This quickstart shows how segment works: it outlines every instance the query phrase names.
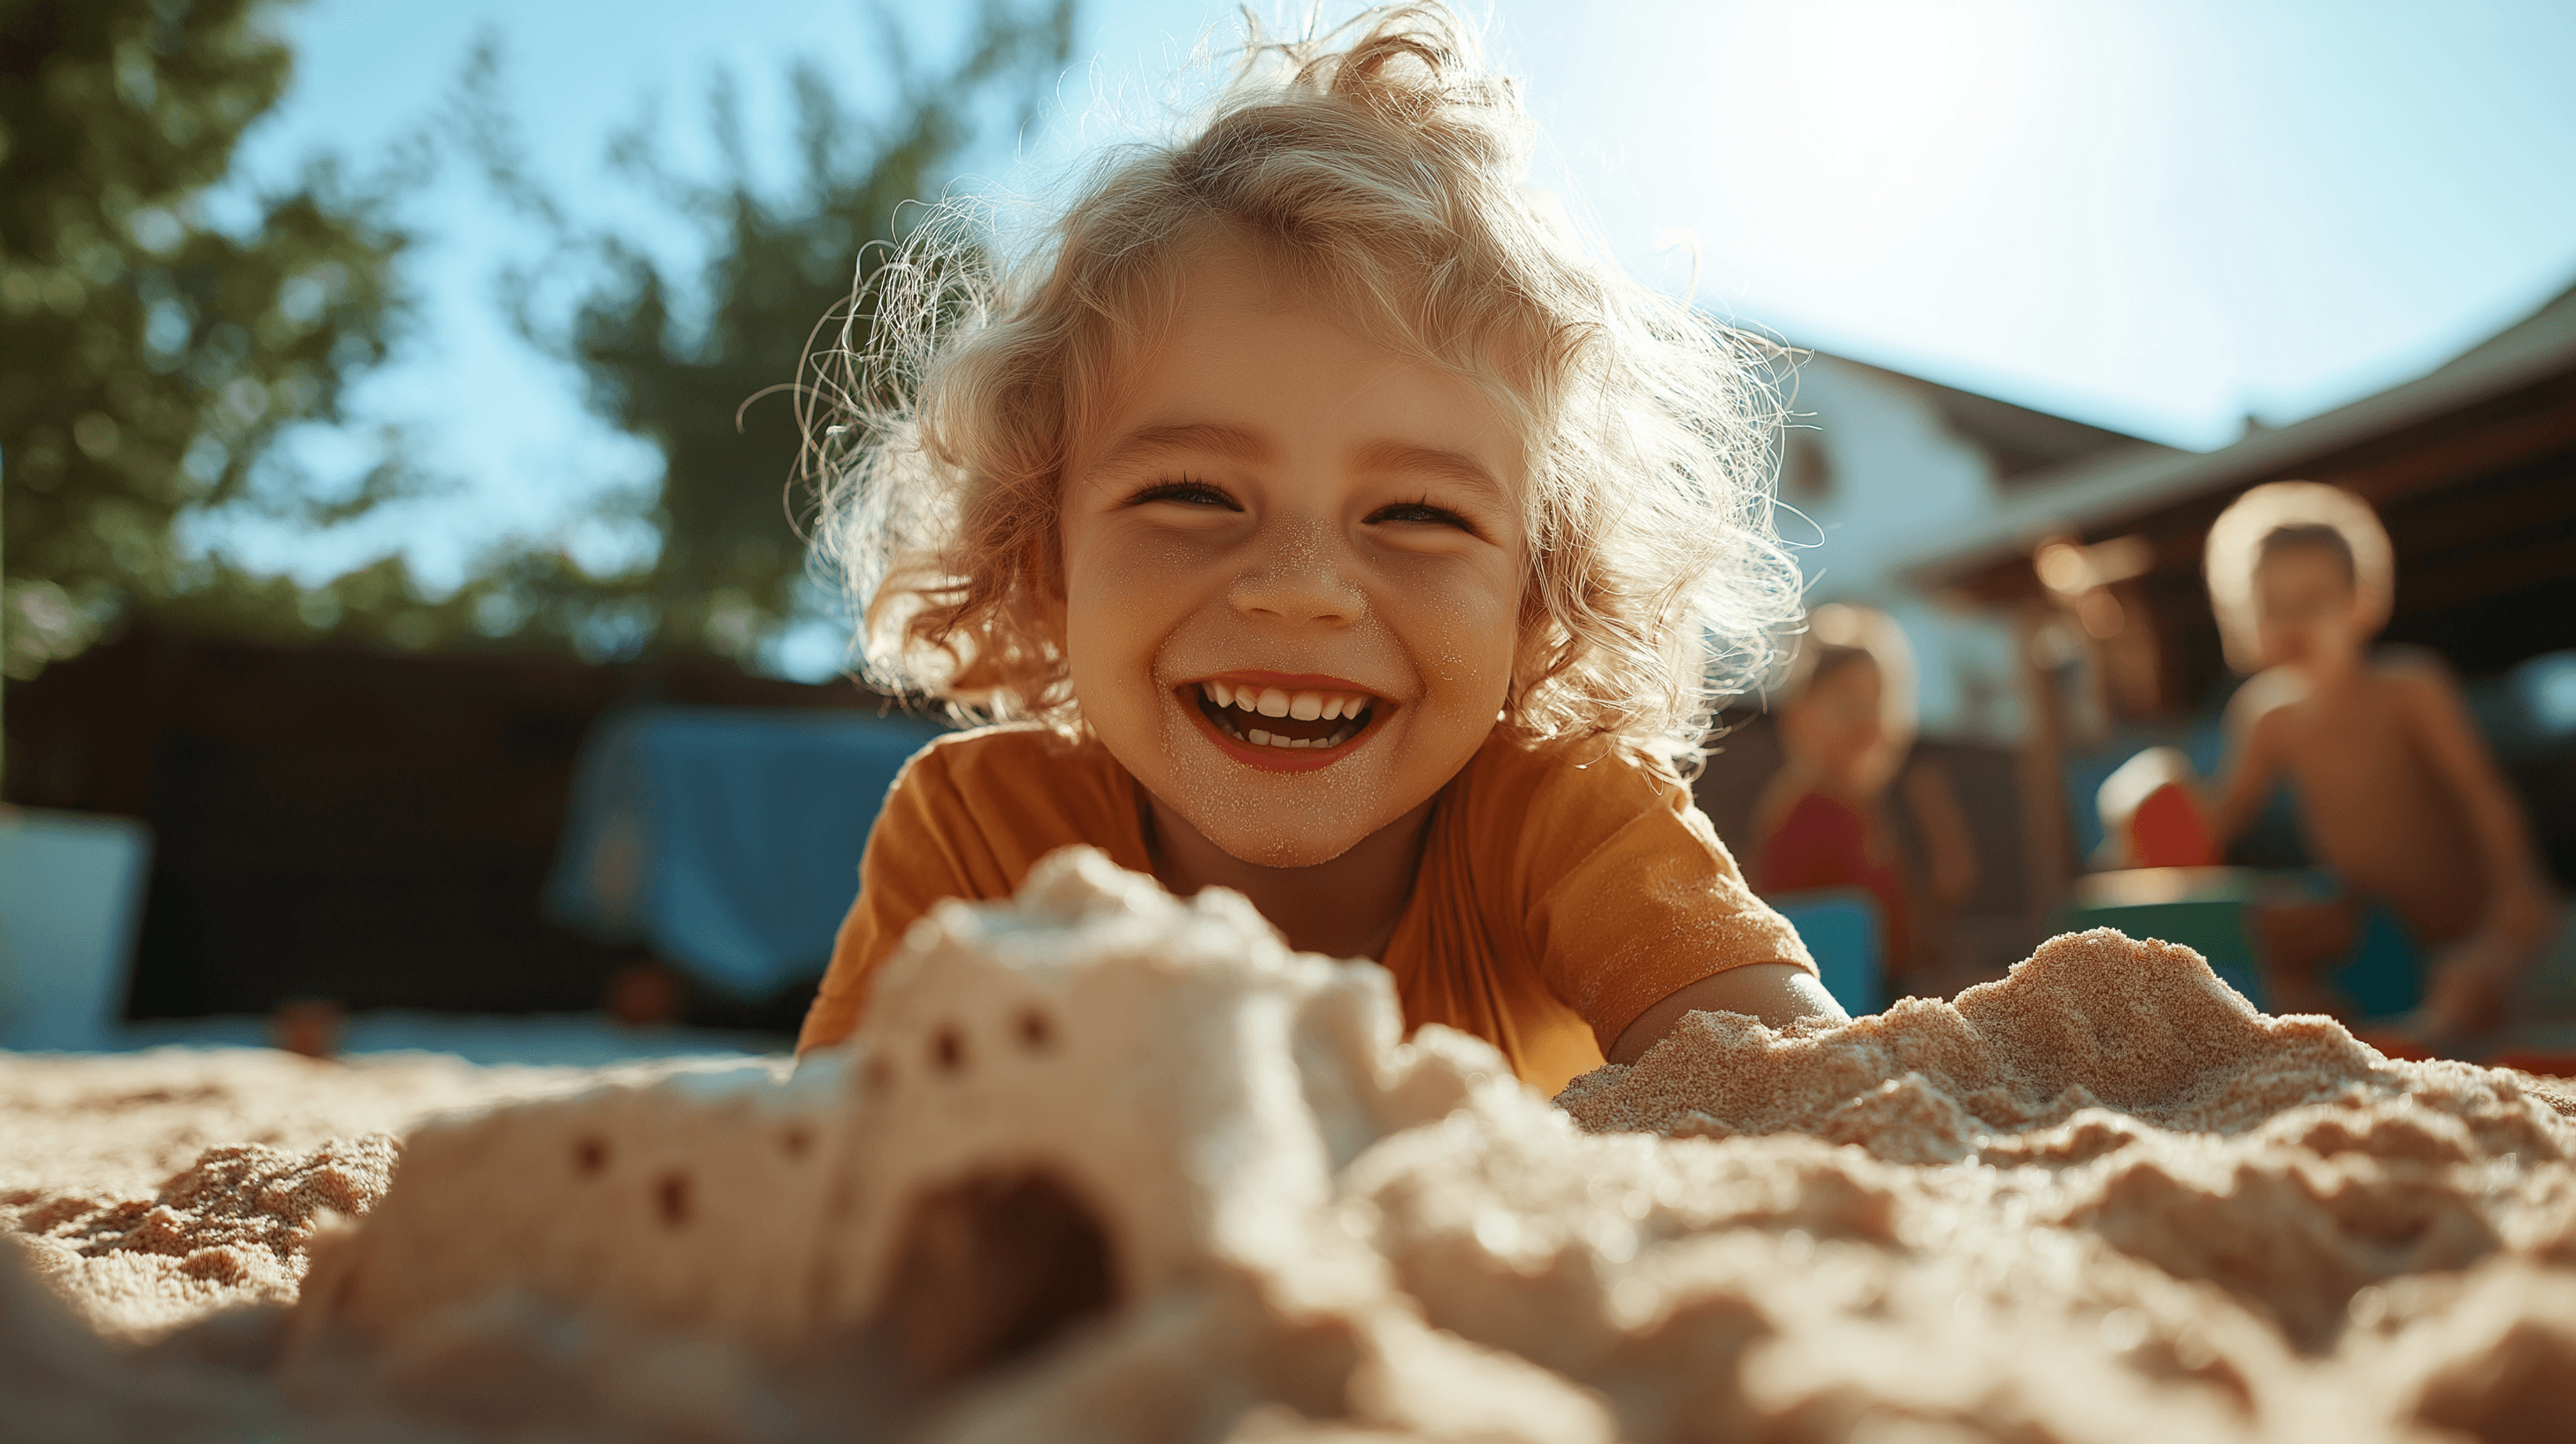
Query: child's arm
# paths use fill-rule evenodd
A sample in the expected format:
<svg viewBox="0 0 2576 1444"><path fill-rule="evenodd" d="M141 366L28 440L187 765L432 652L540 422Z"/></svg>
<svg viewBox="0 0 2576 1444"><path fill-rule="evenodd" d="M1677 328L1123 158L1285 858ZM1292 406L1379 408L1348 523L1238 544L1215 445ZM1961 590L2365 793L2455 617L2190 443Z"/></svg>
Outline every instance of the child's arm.
<svg viewBox="0 0 2576 1444"><path fill-rule="evenodd" d="M1921 835L1934 894L1944 906L1955 907L1975 891L1980 875L1974 841L1946 769L1934 760L1927 758L1916 761L1903 775L1905 798Z"/></svg>
<svg viewBox="0 0 2576 1444"><path fill-rule="evenodd" d="M2496 963L2519 962L2545 942L2554 914L2523 813L2479 736L2448 673L2434 665L2410 665L2389 670L2408 718L2442 782L2448 786L2468 817L2491 883L2479 931L2453 951L2455 959L2487 947L2497 950Z"/></svg>
<svg viewBox="0 0 2576 1444"><path fill-rule="evenodd" d="M1847 1022L1850 1018L1812 972L1787 962L1740 965L1683 987L1647 1009L1622 1032L1607 1055L1609 1063L1630 1064L1664 1039L1688 1012L1731 1012L1750 1016L1776 1029L1802 1018L1816 1018L1831 1022Z"/></svg>
<svg viewBox="0 0 2576 1444"><path fill-rule="evenodd" d="M2261 812L2276 784L2281 764L2274 729L2265 723L2272 712L2290 700L2283 680L2268 672L2249 681L2230 702L2225 722L2230 744L2215 797L2208 800L2211 840L2220 854Z"/></svg>

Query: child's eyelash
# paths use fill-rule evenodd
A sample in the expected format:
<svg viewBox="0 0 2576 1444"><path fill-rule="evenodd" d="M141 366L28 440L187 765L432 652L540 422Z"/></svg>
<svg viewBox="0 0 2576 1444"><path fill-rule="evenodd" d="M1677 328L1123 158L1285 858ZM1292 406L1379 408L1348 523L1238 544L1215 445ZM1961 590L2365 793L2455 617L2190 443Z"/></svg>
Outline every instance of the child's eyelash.
<svg viewBox="0 0 2576 1444"><path fill-rule="evenodd" d="M1230 509L1238 509L1232 498L1215 486L1200 480L1185 478L1154 483L1141 488L1129 498L1129 504L1134 505L1160 500L1204 500L1213 501Z"/></svg>
<svg viewBox="0 0 2576 1444"><path fill-rule="evenodd" d="M1228 510L1241 510L1239 503L1220 488L1201 480L1184 477L1179 479L1160 481L1141 487L1128 498L1128 505L1141 505L1165 500L1213 503ZM1472 536L1484 537L1483 529L1461 513L1437 503L1426 495L1418 499L1381 507L1369 516L1371 521L1396 519L1396 514L1409 512L1421 514L1415 519L1453 526Z"/></svg>
<svg viewBox="0 0 2576 1444"><path fill-rule="evenodd" d="M1427 495L1414 501L1393 504L1380 509L1373 517L1383 517L1395 512L1408 511L1427 513L1431 519L1455 526L1472 535L1483 536L1483 531L1468 518L1452 509L1434 502Z"/></svg>

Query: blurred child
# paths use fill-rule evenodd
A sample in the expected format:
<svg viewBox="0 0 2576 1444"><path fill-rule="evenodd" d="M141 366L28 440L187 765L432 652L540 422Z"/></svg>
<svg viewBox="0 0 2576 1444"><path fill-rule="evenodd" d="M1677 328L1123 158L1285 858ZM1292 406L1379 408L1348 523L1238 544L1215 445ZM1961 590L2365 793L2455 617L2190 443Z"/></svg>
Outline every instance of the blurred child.
<svg viewBox="0 0 2576 1444"><path fill-rule="evenodd" d="M1382 10L1331 40L1252 46L1253 60L1193 136L1106 156L1032 258L995 278L954 218L922 228L873 297L877 339L838 395L886 404L848 416L826 499L824 543L866 613L861 640L872 674L1001 724L939 739L912 760L888 796L800 1049L834 1043L858 1026L871 973L938 899L1006 897L1045 853L1081 842L1183 894L1214 884L1242 891L1296 948L1381 961L1412 1025L1438 1021L1489 1039L1540 1088L1652 1046L1689 1010L1726 1008L1776 1023L1840 1015L1793 930L1749 891L1685 786L1719 681L1741 682L1796 607L1794 570L1768 531L1768 408L1737 339L1637 285L1569 236L1525 187L1526 124L1512 83L1482 67L1472 36L1442 7Z"/></svg>
<svg viewBox="0 0 2576 1444"><path fill-rule="evenodd" d="M2338 488L2283 481L2251 489L2217 520L2207 543L2205 571L2232 664L2252 675L2228 709L2230 756L2212 811L2211 827L2221 846L2251 822L2282 778L2294 786L2309 847L2348 889L2347 932L2356 932L2361 904L2392 908L2434 960L2417 1029L2434 1045L2465 1040L2501 1023L2512 986L2557 934L2560 911L2544 884L2524 820L2439 660L2419 653L2365 653L2388 617L2393 586L2391 544L2367 503ZM2280 957L2266 962L2276 1008L2330 1012L2337 1001L2321 983L2317 958Z"/></svg>
<svg viewBox="0 0 2576 1444"><path fill-rule="evenodd" d="M1925 961L1917 887L1885 814L1890 787L1903 771L1932 874L1934 901L1954 904L1974 887L1975 859L1956 801L1936 771L1903 767L1916 725L1911 649L1891 619L1866 609L1832 603L1817 609L1775 714L1785 761L1754 809L1754 886L1766 896L1816 889L1853 888L1869 891L1879 903L1891 973Z"/></svg>

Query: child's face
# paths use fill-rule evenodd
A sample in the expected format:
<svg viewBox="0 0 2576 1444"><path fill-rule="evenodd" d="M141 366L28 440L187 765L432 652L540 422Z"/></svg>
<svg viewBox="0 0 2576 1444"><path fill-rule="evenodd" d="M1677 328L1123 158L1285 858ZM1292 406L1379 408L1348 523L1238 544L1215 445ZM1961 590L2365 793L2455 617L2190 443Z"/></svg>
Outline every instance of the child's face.
<svg viewBox="0 0 2576 1444"><path fill-rule="evenodd" d="M2358 596L2340 558L2320 547L2291 547L2277 550L2257 563L2254 582L2258 642L2266 666L2328 671L2356 664L2367 637Z"/></svg>
<svg viewBox="0 0 2576 1444"><path fill-rule="evenodd" d="M1883 709L1884 684L1878 666L1866 661L1851 661L1812 683L1781 715L1783 745L1827 777L1855 782L1866 778L1888 741Z"/></svg>
<svg viewBox="0 0 2576 1444"><path fill-rule="evenodd" d="M1163 803L1235 858L1269 866L1306 866L1328 861L1421 805L1456 774L1491 732L1507 695L1529 565L1519 503L1525 476L1521 440L1501 412L1470 383L1343 329L1333 316L1280 297L1245 250L1219 249L1193 271L1171 330L1126 373L1105 422L1073 456L1062 504L1066 647L1079 709L1116 758Z"/></svg>

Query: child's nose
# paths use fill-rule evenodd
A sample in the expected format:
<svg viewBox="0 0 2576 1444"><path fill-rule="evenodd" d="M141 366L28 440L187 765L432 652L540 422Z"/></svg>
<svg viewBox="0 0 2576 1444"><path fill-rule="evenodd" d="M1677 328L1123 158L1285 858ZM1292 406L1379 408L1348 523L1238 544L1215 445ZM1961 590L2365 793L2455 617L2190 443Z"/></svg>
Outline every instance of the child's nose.
<svg viewBox="0 0 2576 1444"><path fill-rule="evenodd" d="M1365 594L1345 572L1331 544L1320 535L1322 528L1310 528L1265 551L1237 577L1229 596L1234 607L1244 615L1300 623L1344 624L1356 619L1365 608Z"/></svg>

